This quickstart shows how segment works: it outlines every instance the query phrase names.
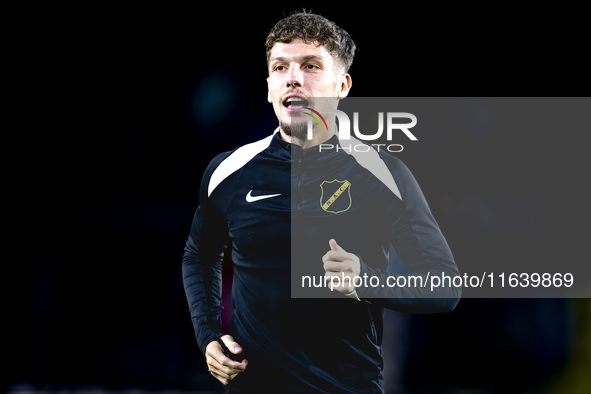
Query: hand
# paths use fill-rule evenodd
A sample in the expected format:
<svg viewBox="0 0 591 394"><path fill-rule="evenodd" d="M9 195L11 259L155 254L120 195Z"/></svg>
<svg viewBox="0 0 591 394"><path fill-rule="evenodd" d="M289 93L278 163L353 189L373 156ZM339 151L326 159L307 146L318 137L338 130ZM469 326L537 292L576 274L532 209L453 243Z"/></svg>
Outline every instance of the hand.
<svg viewBox="0 0 591 394"><path fill-rule="evenodd" d="M344 294L352 293L355 289L354 284L354 278L359 276L360 270L361 268L359 258L354 254L346 252L343 248L338 245L333 238L329 242L330 250L323 256L322 260L324 264L325 276L331 284L331 290L336 290ZM350 277L350 281L345 278ZM343 276L344 274L345 280L343 281Z"/></svg>
<svg viewBox="0 0 591 394"><path fill-rule="evenodd" d="M223 384L226 385L240 373L243 372L248 364L248 360L245 359L240 362L232 360L225 355L222 347L218 341L212 341L207 345L205 355L208 368L211 374ZM229 335L225 335L220 338L228 349L228 350L234 354L239 354L242 352L242 348L234 340L232 336Z"/></svg>

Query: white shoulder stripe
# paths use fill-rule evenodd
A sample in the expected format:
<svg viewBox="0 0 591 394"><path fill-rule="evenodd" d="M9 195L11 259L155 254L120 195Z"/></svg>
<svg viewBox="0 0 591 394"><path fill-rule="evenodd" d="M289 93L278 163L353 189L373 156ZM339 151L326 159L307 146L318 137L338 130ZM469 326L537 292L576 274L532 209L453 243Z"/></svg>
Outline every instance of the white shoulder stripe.
<svg viewBox="0 0 591 394"><path fill-rule="evenodd" d="M274 134L280 129L278 127L273 134L263 139L243 146L239 148L222 161L214 171L210 179L208 187L208 197L220 183L230 175L241 168L257 155L268 147Z"/></svg>
<svg viewBox="0 0 591 394"><path fill-rule="evenodd" d="M387 187L401 200L402 200L401 194L392 174L373 146L368 145L371 149L366 152L358 152L353 149L353 145L363 143L352 136L349 140L341 140L339 137L339 143L342 147L346 147L351 151L343 150L348 154L354 157L358 164L368 170L382 182Z"/></svg>

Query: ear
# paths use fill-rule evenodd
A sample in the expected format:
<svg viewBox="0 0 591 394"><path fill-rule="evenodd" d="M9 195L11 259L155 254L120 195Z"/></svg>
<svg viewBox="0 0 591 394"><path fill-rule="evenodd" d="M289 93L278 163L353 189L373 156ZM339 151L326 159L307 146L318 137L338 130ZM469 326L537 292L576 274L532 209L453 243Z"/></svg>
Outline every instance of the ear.
<svg viewBox="0 0 591 394"><path fill-rule="evenodd" d="M352 81L351 77L348 73L344 73L341 77L339 84L338 98L341 99L346 97L347 96L352 85Z"/></svg>
<svg viewBox="0 0 591 394"><path fill-rule="evenodd" d="M268 91L268 95L267 99L269 103L272 103L269 87L269 79L267 76L266 81L267 79Z"/></svg>

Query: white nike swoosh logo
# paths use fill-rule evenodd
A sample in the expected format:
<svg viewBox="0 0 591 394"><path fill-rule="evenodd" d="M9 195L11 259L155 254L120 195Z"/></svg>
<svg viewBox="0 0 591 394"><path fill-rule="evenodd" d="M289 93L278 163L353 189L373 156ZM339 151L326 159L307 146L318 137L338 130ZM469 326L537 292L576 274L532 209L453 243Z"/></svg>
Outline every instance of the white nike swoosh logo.
<svg viewBox="0 0 591 394"><path fill-rule="evenodd" d="M259 196L251 196L251 194L252 190L250 190L246 197L246 201L250 203L250 202L254 202L260 200L278 196L282 194L265 195Z"/></svg>

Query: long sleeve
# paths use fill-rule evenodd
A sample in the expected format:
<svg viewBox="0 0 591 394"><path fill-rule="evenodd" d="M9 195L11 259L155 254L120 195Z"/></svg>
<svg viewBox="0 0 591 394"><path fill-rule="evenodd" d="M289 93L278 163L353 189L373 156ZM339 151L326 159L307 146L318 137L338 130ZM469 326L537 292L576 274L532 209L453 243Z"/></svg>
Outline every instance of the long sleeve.
<svg viewBox="0 0 591 394"><path fill-rule="evenodd" d="M229 242L229 238L227 224L221 203L224 199L213 199L208 197L207 192L209 180L213 171L226 155L220 155L214 159L206 170L201 183L199 198L200 204L194 216L188 240L184 249L184 255L182 261L182 268L183 282L198 345L204 355L207 344L223 335L222 331L220 314L222 310L221 292L222 288L222 264L223 254Z"/></svg>
<svg viewBox="0 0 591 394"><path fill-rule="evenodd" d="M361 255L361 268L360 277L379 277L379 286L362 286L357 289L358 296L375 304L395 311L422 313L445 312L453 310L461 297L461 287L449 286L446 279L445 286L431 287L431 281L437 284L439 280L431 278L435 276L440 279L444 275L451 278L460 275L450 249L430 210L421 190L414 177L408 169L400 160L384 154L386 163L392 174L400 190L402 203L391 207L385 215L385 226L384 233L390 237L383 242L386 249L391 244L401 260L408 268L410 272L406 274L396 274L375 268L364 262ZM405 285L389 286L394 283Z"/></svg>

